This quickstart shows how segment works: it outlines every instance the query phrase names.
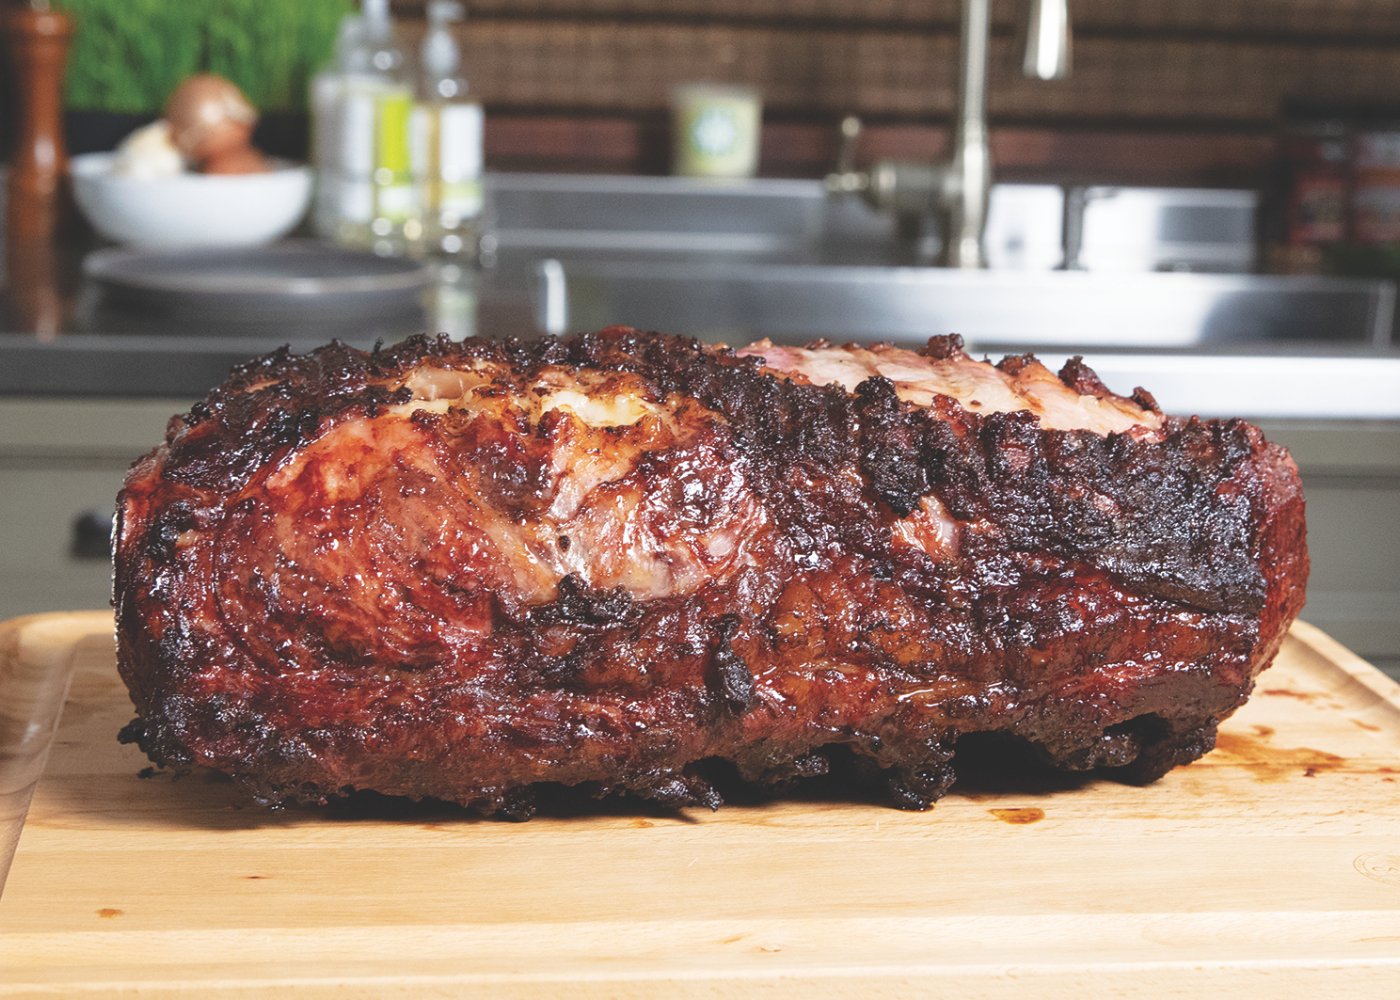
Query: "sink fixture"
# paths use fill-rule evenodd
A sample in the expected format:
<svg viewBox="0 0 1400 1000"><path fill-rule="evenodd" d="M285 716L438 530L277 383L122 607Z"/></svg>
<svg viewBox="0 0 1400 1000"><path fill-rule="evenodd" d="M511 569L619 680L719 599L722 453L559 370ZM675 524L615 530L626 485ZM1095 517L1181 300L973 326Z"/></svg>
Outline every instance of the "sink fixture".
<svg viewBox="0 0 1400 1000"><path fill-rule="evenodd" d="M990 0L962 0L957 109L951 161L940 164L881 161L866 170L850 170L843 161L826 182L832 194L860 194L872 207L902 217L902 229L918 227L926 217L938 218L942 237L940 264L961 268L982 268L988 263L983 243L992 173L986 116L987 68L990 40ZM1067 0L1032 0L1023 71L1027 77L1045 80L1062 79L1069 71L1070 33ZM859 120L849 117L841 124L845 151L852 150L859 133ZM840 159L849 160L849 151Z"/></svg>
<svg viewBox="0 0 1400 1000"><path fill-rule="evenodd" d="M1001 349L1046 346L1145 349L1231 345L1318 344L1381 347L1389 343L1396 291L1390 282L1320 277L1146 273L1027 272L845 266L637 261L566 263L543 261L538 270L537 320L543 330L554 333L620 323L718 340L769 338L920 343L932 334L961 333L970 344Z"/></svg>
<svg viewBox="0 0 1400 1000"><path fill-rule="evenodd" d="M535 322L543 332L564 333L618 323L736 345L768 337L785 344L818 338L919 347L933 334L962 333L970 351L1001 354L1032 350L1053 366L1072 354L1084 354L1110 387L1122 391L1146 384L1169 412L1260 417L1400 418L1400 357L1389 347L1395 292L1390 282L1332 278L1164 273L1013 272L775 264L733 265L691 261L567 263L552 259L538 265Z"/></svg>
<svg viewBox="0 0 1400 1000"><path fill-rule="evenodd" d="M852 198L831 198L820 180L752 179L724 182L668 177L501 174L490 177L501 271L527 275L537 259L555 258L587 264L602 260L694 260L706 262L905 266L926 264L930 258L924 241L901 231L896 219ZM1070 261L1074 269L1128 271L1178 270L1244 274L1254 270L1256 193L1250 191L1096 186L1063 188L1052 184L997 184L991 189L982 244L987 266L995 270L1050 271Z"/></svg>

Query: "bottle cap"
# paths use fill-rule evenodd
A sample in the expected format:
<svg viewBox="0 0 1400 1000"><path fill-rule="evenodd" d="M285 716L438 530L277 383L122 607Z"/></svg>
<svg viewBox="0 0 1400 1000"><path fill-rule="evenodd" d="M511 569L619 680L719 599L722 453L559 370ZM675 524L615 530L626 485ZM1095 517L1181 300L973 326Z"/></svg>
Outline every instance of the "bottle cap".
<svg viewBox="0 0 1400 1000"><path fill-rule="evenodd" d="M424 39L420 55L423 72L429 77L440 80L451 76L461 64L460 48L448 25L461 20L464 15L464 6L455 0L430 0L427 6L427 15L430 27Z"/></svg>

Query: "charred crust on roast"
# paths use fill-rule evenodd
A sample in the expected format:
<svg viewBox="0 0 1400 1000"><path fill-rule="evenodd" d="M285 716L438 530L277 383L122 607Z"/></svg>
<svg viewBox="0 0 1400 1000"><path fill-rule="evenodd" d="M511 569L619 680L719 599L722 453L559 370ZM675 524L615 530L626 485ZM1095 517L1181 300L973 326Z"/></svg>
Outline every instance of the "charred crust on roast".
<svg viewBox="0 0 1400 1000"><path fill-rule="evenodd" d="M920 459L923 443L916 423L906 418L906 407L899 399L893 383L882 377L871 377L856 388L854 415L859 429L860 467L878 496L901 518L910 514L931 488L927 471Z"/></svg>
<svg viewBox="0 0 1400 1000"><path fill-rule="evenodd" d="M1148 411L1159 414L1162 412L1155 398L1152 393L1142 387L1135 387L1130 398L1135 403L1139 406Z"/></svg>
<svg viewBox="0 0 1400 1000"><path fill-rule="evenodd" d="M715 636L711 659L714 686L722 702L732 713L742 713L752 705L755 697L755 682L751 669L734 647L733 641L741 623L739 617L731 614L722 616L714 622L713 629Z"/></svg>
<svg viewBox="0 0 1400 1000"><path fill-rule="evenodd" d="M563 577L558 585L557 596L552 602L535 607L528 612L528 619L531 624L544 626L565 625L587 629L594 629L635 624L641 611L630 595L619 587L604 592L594 589L574 575L570 574Z"/></svg>
<svg viewBox="0 0 1400 1000"><path fill-rule="evenodd" d="M1058 373L1060 380L1068 387L1083 395L1105 398L1113 395L1093 369L1086 365L1082 356L1077 355L1068 359Z"/></svg>
<svg viewBox="0 0 1400 1000"><path fill-rule="evenodd" d="M952 782L958 735L997 728L1062 768L1093 767L1130 780L1148 780L1209 750L1217 721L1238 706L1301 605L1307 566L1300 487L1288 457L1245 422L1166 418L1151 435L1045 430L1030 413L972 413L944 395L923 409L902 403L886 378L870 378L855 391L775 377L757 359L658 334L612 328L591 335L526 342L416 337L369 354L337 343L303 356L282 349L246 365L168 429L164 446L134 465L120 499L115 590L120 668L140 718L123 732L161 765L219 767L268 802L320 802L365 787L412 797L445 796L484 813L528 816L536 784L555 781L641 795L669 806L720 802L703 762L721 755L744 780L779 784L823 773L845 753L865 762L899 805L925 808ZM383 604L345 610L331 579L303 601L276 588L246 551L266 511L255 491L277 467L336 427L412 401L401 381L419 367L465 368L478 362L510 366L506 395L552 366L634 375L653 405L690 407L702 483L735 466L766 520L754 562L683 593L647 599L565 573L548 597L515 603L456 566L397 560L391 533L382 548ZM959 527L959 543L941 560L893 544L893 521L915 515L926 498ZM510 468L514 453L503 448L483 501L517 523L543 508L540 479ZM413 433L439 443L464 426L456 411L412 415ZM431 616L475 615L472 627L422 640L413 624ZM1092 372L1072 361L1060 378L1084 395L1106 392ZM546 537L557 555L584 559L588 542L575 534ZM924 356L958 363L960 337L932 338ZM943 691L919 710L890 692ZM648 455L639 476L669 475L663 455ZM773 697L773 684L790 682L805 698ZM549 431L544 422L517 431L532 441ZM361 617L379 632L350 638ZM384 502L413 501L420 483ZM363 527L367 509L345 513Z"/></svg>
<svg viewBox="0 0 1400 1000"><path fill-rule="evenodd" d="M949 360L962 356L964 352L964 341L961 335L955 334L931 336L919 353L934 360Z"/></svg>
<svg viewBox="0 0 1400 1000"><path fill-rule="evenodd" d="M1031 354L1006 355L994 366L999 370L1008 375L1014 377L1020 375L1028 368L1039 363Z"/></svg>

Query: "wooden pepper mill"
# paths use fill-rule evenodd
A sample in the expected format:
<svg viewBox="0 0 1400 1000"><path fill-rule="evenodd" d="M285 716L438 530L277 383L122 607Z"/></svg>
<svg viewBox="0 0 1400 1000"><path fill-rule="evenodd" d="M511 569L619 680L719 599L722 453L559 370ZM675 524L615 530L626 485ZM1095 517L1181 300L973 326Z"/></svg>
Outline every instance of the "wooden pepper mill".
<svg viewBox="0 0 1400 1000"><path fill-rule="evenodd" d="M6 10L2 22L17 83L19 133L9 172L6 227L10 239L47 239L55 235L71 218L71 200L68 188L68 159L62 131L62 85L73 26L71 18L49 9L45 3L42 8L25 6Z"/></svg>

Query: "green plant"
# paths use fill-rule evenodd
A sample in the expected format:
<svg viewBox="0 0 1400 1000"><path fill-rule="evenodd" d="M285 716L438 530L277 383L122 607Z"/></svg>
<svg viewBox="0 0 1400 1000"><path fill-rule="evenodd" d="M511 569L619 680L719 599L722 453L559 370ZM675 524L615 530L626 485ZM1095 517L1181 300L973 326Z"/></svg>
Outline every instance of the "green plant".
<svg viewBox="0 0 1400 1000"><path fill-rule="evenodd" d="M60 0L56 5L73 16L78 26L68 66L65 96L72 108L131 113L159 112L171 90L190 73L201 71L220 73L237 83L261 110L298 110L305 106L308 78L331 54L339 20L354 8L353 0Z"/></svg>
<svg viewBox="0 0 1400 1000"><path fill-rule="evenodd" d="M131 113L155 112L161 107L170 91L186 76L201 69L204 45L204 23L209 15L210 0L62 0L61 8L72 15L77 26L66 74L66 97L69 107Z"/></svg>
<svg viewBox="0 0 1400 1000"><path fill-rule="evenodd" d="M226 76L239 84L256 107L271 109L289 109L305 107L309 78L331 54L340 20L353 6L346 0L217 0L218 14L208 25L206 70Z"/></svg>

